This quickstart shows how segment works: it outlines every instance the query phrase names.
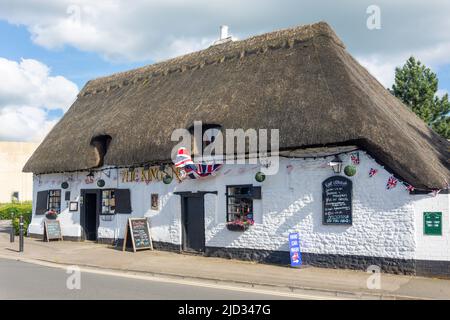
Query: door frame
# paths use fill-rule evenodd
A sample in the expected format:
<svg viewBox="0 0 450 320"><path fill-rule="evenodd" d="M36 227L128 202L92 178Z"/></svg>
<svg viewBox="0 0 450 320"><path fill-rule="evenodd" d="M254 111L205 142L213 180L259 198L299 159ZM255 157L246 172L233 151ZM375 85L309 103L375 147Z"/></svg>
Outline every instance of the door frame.
<svg viewBox="0 0 450 320"><path fill-rule="evenodd" d="M81 234L81 238L84 242L86 239L86 232L85 232L87 220L86 217L87 212L86 211L86 197L84 197L88 194L94 194L97 196L96 199L97 204L96 207L96 238L98 242L98 229L100 225L101 202L102 190L100 189L81 189L80 192L80 197L82 197L82 200L80 204L80 218Z"/></svg>
<svg viewBox="0 0 450 320"><path fill-rule="evenodd" d="M173 194L179 195L181 199L181 218L180 216L181 222L181 245L180 249L184 252L202 254L205 252L206 246L205 235L206 237L205 218L204 195L209 193L218 195L218 191L201 191L193 193L194 192L176 192ZM190 250L186 247L187 243L186 220L187 216L186 211L186 202L187 198L201 198L202 202L202 210L203 218L202 216L203 230L203 248L199 251L194 250Z"/></svg>

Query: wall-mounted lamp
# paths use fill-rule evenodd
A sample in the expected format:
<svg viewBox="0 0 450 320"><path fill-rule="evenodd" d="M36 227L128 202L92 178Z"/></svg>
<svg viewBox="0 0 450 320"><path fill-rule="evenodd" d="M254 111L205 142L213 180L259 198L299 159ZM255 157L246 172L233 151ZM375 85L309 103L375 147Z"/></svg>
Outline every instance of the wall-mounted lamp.
<svg viewBox="0 0 450 320"><path fill-rule="evenodd" d="M329 162L329 166L331 166L334 172L338 174L339 173L341 173L342 169L342 165L343 163L341 159L340 159L338 155L337 154L331 162Z"/></svg>

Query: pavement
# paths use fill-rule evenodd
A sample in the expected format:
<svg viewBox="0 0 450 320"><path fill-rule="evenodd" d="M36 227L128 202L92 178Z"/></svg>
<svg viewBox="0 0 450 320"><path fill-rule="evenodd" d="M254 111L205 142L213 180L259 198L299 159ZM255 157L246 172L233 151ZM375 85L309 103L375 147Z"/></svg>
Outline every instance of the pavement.
<svg viewBox="0 0 450 320"><path fill-rule="evenodd" d="M74 265L92 269L119 272L130 275L143 275L151 277L162 277L166 279L185 280L207 283L228 285L236 287L261 289L281 292L320 296L325 298L360 299L450 299L450 280L400 275L380 274L380 284L379 289L369 289L367 284L371 274L360 271L307 267L295 268L250 262L192 255L161 251L153 251L123 252L111 246L88 242L53 241L49 242L29 238L25 239L25 252L19 253L17 236L15 243L10 243L8 233L0 233L0 258L40 264L49 263L65 266Z"/></svg>

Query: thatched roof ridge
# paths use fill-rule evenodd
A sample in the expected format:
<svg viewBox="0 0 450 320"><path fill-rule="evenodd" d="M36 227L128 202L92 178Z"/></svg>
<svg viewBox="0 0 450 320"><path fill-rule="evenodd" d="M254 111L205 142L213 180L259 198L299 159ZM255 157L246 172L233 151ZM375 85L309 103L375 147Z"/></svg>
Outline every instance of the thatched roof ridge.
<svg viewBox="0 0 450 320"><path fill-rule="evenodd" d="M211 46L207 49L195 52L154 64L104 77L89 81L88 83L78 95L83 96L107 91L124 86L142 83L146 83L153 78L164 76L179 72L191 71L202 68L206 66L230 61L238 59L242 60L247 57L264 53L269 50L279 50L285 48L291 48L318 37L326 37L345 49L345 46L329 26L323 22L307 25L272 32L261 35L254 36L243 41L233 41Z"/></svg>
<svg viewBox="0 0 450 320"><path fill-rule="evenodd" d="M226 128L280 129L280 148L284 150L311 147L354 145L362 148L390 169L399 177L418 188L445 188L450 178L448 159L449 143L432 131L413 113L392 95L347 53L344 46L326 22L274 32L241 41L227 43L153 65L90 81L80 93L78 99L45 139L26 165L24 170L40 173L91 169L98 164L98 155L90 144L93 137L106 134L112 138L104 160L105 165L131 165L168 160L174 143L170 141L172 130L179 128L188 128L195 120L219 124Z"/></svg>

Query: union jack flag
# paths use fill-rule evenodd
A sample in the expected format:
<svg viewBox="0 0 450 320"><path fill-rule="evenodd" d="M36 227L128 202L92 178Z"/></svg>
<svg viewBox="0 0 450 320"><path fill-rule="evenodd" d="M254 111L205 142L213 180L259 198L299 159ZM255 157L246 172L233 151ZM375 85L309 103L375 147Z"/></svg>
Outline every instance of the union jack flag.
<svg viewBox="0 0 450 320"><path fill-rule="evenodd" d="M369 172L369 177L373 177L378 171L377 169L371 168Z"/></svg>
<svg viewBox="0 0 450 320"><path fill-rule="evenodd" d="M222 166L222 164L188 164L184 166L185 175L191 179L199 179L207 177L215 174Z"/></svg>
<svg viewBox="0 0 450 320"><path fill-rule="evenodd" d="M175 162L175 166L178 168L179 167L184 167L184 166L189 164L193 164L193 162L190 155L186 148L183 147L178 150Z"/></svg>
<svg viewBox="0 0 450 320"><path fill-rule="evenodd" d="M388 179L386 187L388 190L396 187L398 180L393 176L392 176Z"/></svg>
<svg viewBox="0 0 450 320"><path fill-rule="evenodd" d="M357 151L356 153L352 153L351 156L351 160L353 165L359 165L360 163L359 153Z"/></svg>
<svg viewBox="0 0 450 320"><path fill-rule="evenodd" d="M416 188L409 184L406 184L406 190L410 192L413 192L415 189Z"/></svg>

